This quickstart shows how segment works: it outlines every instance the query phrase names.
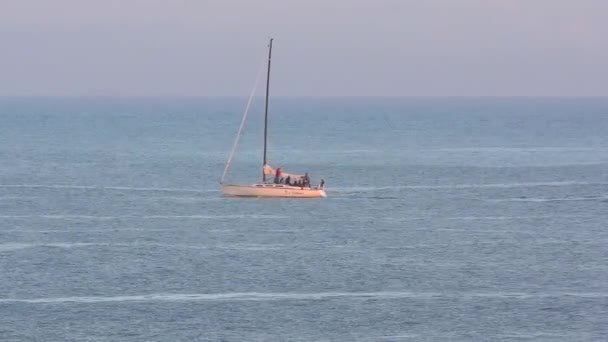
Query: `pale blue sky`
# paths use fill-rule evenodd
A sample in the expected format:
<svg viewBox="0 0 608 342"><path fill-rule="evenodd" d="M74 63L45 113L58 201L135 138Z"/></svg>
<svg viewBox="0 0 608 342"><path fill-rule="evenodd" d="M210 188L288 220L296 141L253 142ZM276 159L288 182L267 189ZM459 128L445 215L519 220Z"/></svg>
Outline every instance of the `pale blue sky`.
<svg viewBox="0 0 608 342"><path fill-rule="evenodd" d="M247 96L269 36L275 37L272 90L274 95L303 96L608 96L608 0L301 0L0 0L0 95L105 96Z"/></svg>

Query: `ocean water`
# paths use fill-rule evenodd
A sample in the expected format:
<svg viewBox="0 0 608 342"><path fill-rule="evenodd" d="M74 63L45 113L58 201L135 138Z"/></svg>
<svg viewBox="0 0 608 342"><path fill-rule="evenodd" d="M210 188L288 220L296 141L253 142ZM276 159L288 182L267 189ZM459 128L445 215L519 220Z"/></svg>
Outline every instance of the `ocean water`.
<svg viewBox="0 0 608 342"><path fill-rule="evenodd" d="M271 103L269 153L270 164L289 172L309 172L314 183L325 178L329 198L313 200L223 198L217 184L240 121L245 98L122 99L112 98L1 98L0 103L0 341L608 341L608 99L537 98L277 98ZM256 100L227 180L252 183L260 178L262 139L262 103Z"/></svg>

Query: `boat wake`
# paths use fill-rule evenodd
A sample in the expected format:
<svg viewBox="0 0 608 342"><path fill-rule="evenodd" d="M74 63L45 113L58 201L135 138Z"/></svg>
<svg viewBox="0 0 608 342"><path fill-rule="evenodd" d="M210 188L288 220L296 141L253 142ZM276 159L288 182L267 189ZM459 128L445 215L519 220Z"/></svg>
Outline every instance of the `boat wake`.
<svg viewBox="0 0 608 342"><path fill-rule="evenodd" d="M389 190L416 189L464 189L487 188L502 188L506 189L513 188L543 187L544 186L553 187L576 186L589 186L608 185L608 182L593 182L571 181L556 181L554 182L533 182L511 183L470 184L422 185L398 185L374 187L345 187L331 188L331 192L346 193L352 193L369 192Z"/></svg>

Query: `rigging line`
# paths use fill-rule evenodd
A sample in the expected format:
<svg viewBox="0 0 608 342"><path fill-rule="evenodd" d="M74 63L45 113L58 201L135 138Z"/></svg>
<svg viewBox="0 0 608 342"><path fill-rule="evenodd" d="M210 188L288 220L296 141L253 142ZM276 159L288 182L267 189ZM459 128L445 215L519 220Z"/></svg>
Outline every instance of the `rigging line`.
<svg viewBox="0 0 608 342"><path fill-rule="evenodd" d="M259 82L260 77L262 73L265 63L266 59L265 55L258 70L254 84L247 102L239 128L232 148L227 161L224 171L220 180L220 184L222 184L225 177L227 173L229 168L241 135L242 130L253 98Z"/></svg>

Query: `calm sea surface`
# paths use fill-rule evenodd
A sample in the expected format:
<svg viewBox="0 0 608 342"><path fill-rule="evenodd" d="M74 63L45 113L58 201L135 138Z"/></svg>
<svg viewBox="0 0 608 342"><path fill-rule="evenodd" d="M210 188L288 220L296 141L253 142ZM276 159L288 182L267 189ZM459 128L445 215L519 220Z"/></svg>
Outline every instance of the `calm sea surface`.
<svg viewBox="0 0 608 342"><path fill-rule="evenodd" d="M0 98L0 341L608 341L608 99L512 98L331 98L276 99L271 103L269 157L271 164L288 172L309 172L314 184L324 177L329 197L321 200L223 198L217 185L246 104L242 98L192 99L56 99ZM257 182L261 173L262 103L258 101L252 111L227 180L236 182Z"/></svg>

